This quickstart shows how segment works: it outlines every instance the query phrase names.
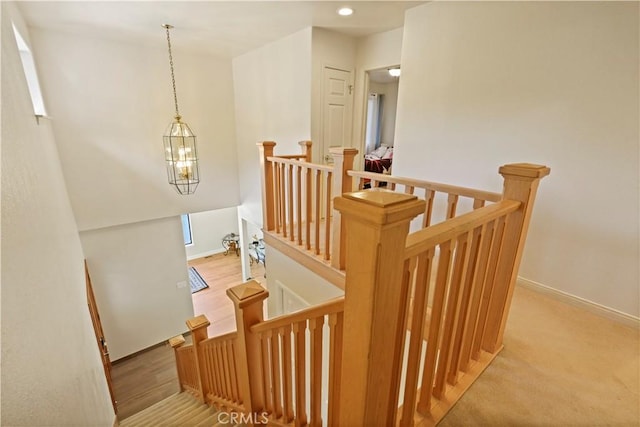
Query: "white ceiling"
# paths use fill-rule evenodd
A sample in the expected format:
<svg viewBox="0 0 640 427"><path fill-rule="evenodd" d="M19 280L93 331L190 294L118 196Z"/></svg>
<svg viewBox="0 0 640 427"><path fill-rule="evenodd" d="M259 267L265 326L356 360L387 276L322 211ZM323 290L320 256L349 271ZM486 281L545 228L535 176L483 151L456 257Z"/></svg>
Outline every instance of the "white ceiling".
<svg viewBox="0 0 640 427"><path fill-rule="evenodd" d="M405 10L423 3L414 1L349 1L345 2L319 1L138 1L131 2L100 1L40 1L36 2L19 2L19 7L28 25L35 27L59 30L87 37L96 37L127 41L138 44L165 46L164 30L161 25L167 23L174 25L171 35L172 43L177 48L206 52L220 56L233 57L307 27L312 26L322 27L357 37L385 31L403 26ZM343 5L350 5L355 11L351 17L341 17L335 12Z"/></svg>

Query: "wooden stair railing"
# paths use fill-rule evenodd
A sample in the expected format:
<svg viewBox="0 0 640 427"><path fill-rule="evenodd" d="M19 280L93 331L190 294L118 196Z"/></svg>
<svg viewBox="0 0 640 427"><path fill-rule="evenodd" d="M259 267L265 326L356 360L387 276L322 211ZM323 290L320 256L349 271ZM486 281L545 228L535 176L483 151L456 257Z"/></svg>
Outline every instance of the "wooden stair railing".
<svg viewBox="0 0 640 427"><path fill-rule="evenodd" d="M411 220L425 212L427 203L411 194L389 191L363 191L344 194L333 201L349 233L345 235L346 285L344 298L264 322L264 302L269 293L254 280L227 290L227 294L235 305L237 333L211 339L206 336L207 320L202 315L187 322L193 335L194 346L183 346L184 340L174 339L181 388L212 404L248 414L252 424L291 425L322 425L323 378L327 378L327 425L408 426L415 424L432 425L438 423L500 351L511 299L539 181L550 172L548 167L514 163L499 168L505 182L501 200L409 234ZM401 389L400 378L405 375L405 386ZM323 359L326 355L327 371L323 371ZM403 364L404 351L409 359ZM325 325L329 333L323 336Z"/></svg>
<svg viewBox="0 0 640 427"><path fill-rule="evenodd" d="M351 176L347 173L353 166L354 158L358 151L352 148L340 147L330 148L333 165L311 164L311 141L301 141L303 155L274 155L275 142L271 141L258 142L262 174L263 229L266 233L265 241L278 245L271 237L276 236L290 245L296 246L300 251L319 258L336 270L344 270L344 242L340 237L342 228L339 212L334 211L332 200L345 192L351 191L353 187ZM334 282L335 274L325 273L331 275L327 279ZM279 248L287 250L280 244Z"/></svg>
<svg viewBox="0 0 640 427"><path fill-rule="evenodd" d="M526 164L514 164L500 167L504 180L504 189L501 201L409 234L409 222L424 211L428 204L412 195L387 191L365 191L343 195L335 200L335 208L341 212L349 232L346 236L347 266L346 270L344 328L343 369L350 376L341 380L339 425L396 426L400 396L404 397L400 425L413 425L416 419L425 422L420 425L436 425L502 348L502 338L538 183L549 171L548 167ZM421 358L424 347L422 329L426 325L426 311L430 311L425 358ZM411 338L406 342L408 313L413 308ZM403 370L402 355L406 347L409 354L409 362ZM435 290L430 298L429 288L432 283L432 270L435 270ZM406 387L400 391L400 377L406 373ZM420 364L424 371L418 388ZM439 260L433 262L437 251Z"/></svg>

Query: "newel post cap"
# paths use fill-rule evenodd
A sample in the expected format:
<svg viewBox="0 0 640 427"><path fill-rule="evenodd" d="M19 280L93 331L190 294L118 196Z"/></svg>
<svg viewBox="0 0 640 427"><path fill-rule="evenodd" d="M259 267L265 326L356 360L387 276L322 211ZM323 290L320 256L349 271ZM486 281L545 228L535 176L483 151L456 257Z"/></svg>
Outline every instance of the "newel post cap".
<svg viewBox="0 0 640 427"><path fill-rule="evenodd" d="M276 145L276 142L272 141L261 141L256 144L258 146L268 147L272 147Z"/></svg>
<svg viewBox="0 0 640 427"><path fill-rule="evenodd" d="M521 179L539 179L549 175L550 171L549 167L541 165L526 163L514 163L504 165L499 168L499 172L503 177L508 178L506 177Z"/></svg>
<svg viewBox="0 0 640 427"><path fill-rule="evenodd" d="M208 327L210 324L209 320L207 319L205 315L201 315L191 318L186 321L186 324L190 331L192 332L199 329Z"/></svg>
<svg viewBox="0 0 640 427"><path fill-rule="evenodd" d="M419 199L414 195L399 193L393 191L381 189L370 190L346 193L341 196L334 199L334 207L343 215L358 219L367 222L379 225L383 225L401 222L405 221L409 221L424 212L426 204L424 200Z"/></svg>
<svg viewBox="0 0 640 427"><path fill-rule="evenodd" d="M181 346L185 343L185 339L183 335L179 335L169 339L168 342L171 347L175 349Z"/></svg>
<svg viewBox="0 0 640 427"><path fill-rule="evenodd" d="M237 308L241 308L260 302L267 298L269 294L267 290L260 285L256 280L252 280L228 289L227 290L227 294Z"/></svg>
<svg viewBox="0 0 640 427"><path fill-rule="evenodd" d="M298 144L303 147L308 147L312 146L312 141L310 140L302 140L304 141L299 141Z"/></svg>

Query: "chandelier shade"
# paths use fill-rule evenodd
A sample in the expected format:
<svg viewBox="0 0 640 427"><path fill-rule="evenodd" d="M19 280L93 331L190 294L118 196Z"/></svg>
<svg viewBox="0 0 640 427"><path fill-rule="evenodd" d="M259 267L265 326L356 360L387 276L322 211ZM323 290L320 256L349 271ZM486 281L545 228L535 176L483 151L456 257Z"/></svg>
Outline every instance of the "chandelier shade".
<svg viewBox="0 0 640 427"><path fill-rule="evenodd" d="M170 65L175 112L174 120L170 124L164 134L163 139L168 180L169 184L173 186L179 194L186 195L194 193L200 181L197 150L196 145L196 137L187 123L183 122L178 109L178 105L171 45L169 29L174 28L168 24L164 24L163 27L166 31Z"/></svg>
<svg viewBox="0 0 640 427"><path fill-rule="evenodd" d="M165 152L165 156L168 179L169 184L175 187L179 194L185 195L194 193L199 183L199 174L198 157L196 143L196 137L187 124L182 122L180 116L176 116L175 120L169 125L163 137Z"/></svg>

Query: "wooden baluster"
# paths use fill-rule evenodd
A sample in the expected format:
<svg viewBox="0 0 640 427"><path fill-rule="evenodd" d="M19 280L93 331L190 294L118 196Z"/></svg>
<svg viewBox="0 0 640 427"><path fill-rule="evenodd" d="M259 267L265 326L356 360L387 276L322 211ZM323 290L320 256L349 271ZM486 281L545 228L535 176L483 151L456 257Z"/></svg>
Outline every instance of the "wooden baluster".
<svg viewBox="0 0 640 427"><path fill-rule="evenodd" d="M310 382L311 388L310 401L311 405L310 416L310 426L322 426L321 412L322 396L322 330L324 322L324 316L309 319L310 341Z"/></svg>
<svg viewBox="0 0 640 427"><path fill-rule="evenodd" d="M261 368L263 373L262 391L265 402L265 410L270 414L274 414L274 407L271 390L271 386L272 382L271 377L270 361L269 346L270 341L269 339L270 335L266 332L260 334Z"/></svg>
<svg viewBox="0 0 640 427"><path fill-rule="evenodd" d="M274 217L274 226L276 233L280 233L281 227L281 202L282 204L280 189L281 191L281 176L279 164L275 163L273 164L274 176L274 210L275 208Z"/></svg>
<svg viewBox="0 0 640 427"><path fill-rule="evenodd" d="M481 199L474 198L473 207L474 210L485 206L485 200Z"/></svg>
<svg viewBox="0 0 640 427"><path fill-rule="evenodd" d="M232 380L231 383L232 387L232 391L231 398L234 403L239 403L241 399L240 398L238 390L238 379L236 366L235 362L236 358L235 345L233 341L229 340L227 344L229 363L229 368L231 375Z"/></svg>
<svg viewBox="0 0 640 427"><path fill-rule="evenodd" d="M500 254L502 247L502 243L504 235L505 221L505 217L498 218L495 226L492 244L490 251L487 269L484 280L482 298L478 316L478 322L471 355L476 360L479 358L489 313L490 300L494 289L494 279Z"/></svg>
<svg viewBox="0 0 640 427"><path fill-rule="evenodd" d="M422 350L425 319L427 311L430 279L434 252L433 250L420 254L418 258L418 268L416 274L415 287L413 299L413 305L410 340L409 343L404 400L400 425L403 426L409 426L413 425L413 419L416 406L416 401L417 387Z"/></svg>
<svg viewBox="0 0 640 427"><path fill-rule="evenodd" d="M333 176L332 191L327 193L331 194L331 200L353 190L353 179L347 172L353 169L354 160L359 150L353 148L339 147L334 147L329 150L333 160ZM345 268L345 241L341 236L345 234L344 226L342 222L340 212L333 211L331 220L332 224L331 253L330 257L332 267L342 270ZM327 223L329 220L329 215L327 215ZM327 240L327 248L329 246Z"/></svg>
<svg viewBox="0 0 640 427"><path fill-rule="evenodd" d="M273 414L276 419L279 419L282 415L281 384L280 350L279 341L279 336L277 331L267 331L266 334L269 340L270 355L271 383L271 391L273 406Z"/></svg>
<svg viewBox="0 0 640 427"><path fill-rule="evenodd" d="M325 212L325 235L324 258L325 260L329 260L331 255L331 215L332 207L331 209L332 176L332 172L328 172L327 177L326 189Z"/></svg>
<svg viewBox="0 0 640 427"><path fill-rule="evenodd" d="M469 317L470 301L473 290L473 278L477 265L481 235L481 227L477 227L472 233L469 233L469 255L465 264L464 280L460 306L460 319L458 323L453 344L452 355L447 380L452 385L457 384L458 376L460 369L460 362L462 351L462 343L469 328Z"/></svg>
<svg viewBox="0 0 640 427"><path fill-rule="evenodd" d="M424 213L423 218L423 223L422 228L426 228L431 224L431 220L433 208L433 203L435 196L435 191L425 189L425 198L426 204Z"/></svg>
<svg viewBox="0 0 640 427"><path fill-rule="evenodd" d="M289 325L280 329L279 334L282 339L282 350L283 372L283 422L288 423L294 418L293 410L292 383L293 385L292 377L291 326Z"/></svg>
<svg viewBox="0 0 640 427"><path fill-rule="evenodd" d="M294 233L294 195L293 172L293 165L287 165L287 177L288 185L287 190L288 218L288 222L290 234L290 240L293 242L295 238Z"/></svg>
<svg viewBox="0 0 640 427"><path fill-rule="evenodd" d="M286 176L285 172L286 168L286 164L281 163L277 166L280 170L280 183L279 181L280 189L280 209L281 221L283 237L287 238L287 224L286 220L287 216L287 206L286 183Z"/></svg>
<svg viewBox="0 0 640 427"><path fill-rule="evenodd" d="M238 381L243 402L245 413L259 413L265 408L263 390L263 378L261 354L261 345L259 336L251 332L251 326L263 321L264 300L268 297L268 291L257 282L253 280L226 290L228 296L234 304L237 332L237 356L236 365L238 369Z"/></svg>
<svg viewBox="0 0 640 427"><path fill-rule="evenodd" d="M305 336L306 330L306 321L302 321L293 324L292 330L294 335L295 371L295 403L296 407L295 412L295 427L305 426L307 423L306 400L306 383L305 379L306 373L306 363L305 354L306 340Z"/></svg>
<svg viewBox="0 0 640 427"><path fill-rule="evenodd" d="M217 385L215 381L217 371L215 363L215 359L213 351L214 349L212 343L207 343L207 345L204 349L205 362L207 365L207 371L208 373L207 378L208 390L212 395L217 396L219 392Z"/></svg>
<svg viewBox="0 0 640 427"><path fill-rule="evenodd" d="M312 173L311 168L306 168L305 182L306 186L306 199L305 197L306 205L305 209L306 229L306 249L309 250L311 249L311 224L313 219L312 210Z"/></svg>
<svg viewBox="0 0 640 427"><path fill-rule="evenodd" d="M413 195L415 190L415 188L414 186L406 185L405 188L404 193Z"/></svg>
<svg viewBox="0 0 640 427"><path fill-rule="evenodd" d="M480 306L483 292L484 281L494 234L494 225L497 221L493 221L483 225L481 231L481 240L479 244L479 254L476 268L473 277L473 291L471 297L469 313L469 326L465 332L462 345L460 367L465 372L472 356L472 349L478 326Z"/></svg>
<svg viewBox="0 0 640 427"><path fill-rule="evenodd" d="M387 184L389 189L392 191L395 191L396 189L396 183L395 183L392 182Z"/></svg>
<svg viewBox="0 0 640 427"><path fill-rule="evenodd" d="M329 385L328 398L329 402L328 413L328 425L332 426L337 424L339 415L340 399L340 386L342 379L342 370L343 328L344 312L329 314L329 325L330 329L329 336Z"/></svg>
<svg viewBox="0 0 640 427"><path fill-rule="evenodd" d="M440 251L438 263L436 281L433 299L433 305L431 315L431 319L422 379L420 397L417 406L417 410L422 414L426 415L430 413L432 393L435 395L433 387L435 375L437 354L440 350L439 344L440 336L440 328L443 316L446 293L447 282L452 251L450 240L439 245ZM440 359L438 359L438 365L444 362Z"/></svg>
<svg viewBox="0 0 640 427"><path fill-rule="evenodd" d="M315 254L318 255L320 254L320 224L321 218L320 214L321 206L321 196L322 192L321 183L321 171L316 169L315 189L315 212L316 210L315 219Z"/></svg>
<svg viewBox="0 0 640 427"><path fill-rule="evenodd" d="M525 242L534 202L540 180L550 173L550 168L545 166L521 163L502 166L499 170L504 179L503 200L516 200L522 202L521 207L510 215L505 231L505 239L502 250L502 254L495 278L495 286L489 310L489 315L486 334L482 347L493 354L502 347L503 336L519 267Z"/></svg>
<svg viewBox="0 0 640 427"><path fill-rule="evenodd" d="M176 362L180 391L183 392L184 390L184 386L185 378L183 364L180 359L178 350L185 342L183 335L179 335L172 338L168 341L170 346L174 349L174 354Z"/></svg>
<svg viewBox="0 0 640 427"><path fill-rule="evenodd" d="M226 347L224 343L220 343L219 347L221 355L222 368L224 373L224 398L229 400L232 395L231 378L231 372L229 368L228 356L226 351Z"/></svg>
<svg viewBox="0 0 640 427"><path fill-rule="evenodd" d="M260 156L261 180L263 215L263 228L268 231L274 230L274 196L273 191L274 187L273 174L273 166L271 162L267 160L268 157L272 157L276 143L272 141L264 141L258 143Z"/></svg>
<svg viewBox="0 0 640 427"><path fill-rule="evenodd" d="M199 315L186 321L187 326L191 332L194 351L195 366L196 384L199 391L198 398L204 403L206 400L206 396L209 391L205 389L204 379L207 374L204 361L205 360L200 343L208 338L207 328L210 324L205 315Z"/></svg>
<svg viewBox="0 0 640 427"><path fill-rule="evenodd" d="M335 208L340 211L346 227L349 231L346 235L346 266L344 324L344 342L349 344L343 347L342 370L349 375L349 380L341 382L339 426L361 425L394 425L396 417L406 317L405 311L408 301L408 284L402 282L405 242L411 220L424 210L424 202L413 196L400 193L364 191L346 194L334 200Z"/></svg>
<svg viewBox="0 0 640 427"><path fill-rule="evenodd" d="M302 246L303 241L302 240L303 237L302 232L302 196L303 198L302 189L302 171L301 167L296 167L296 192L296 204L297 226L297 241L298 245Z"/></svg>
<svg viewBox="0 0 640 427"><path fill-rule="evenodd" d="M212 354L215 370L216 394L220 397L224 396L224 374L218 345L215 345L212 349Z"/></svg>
<svg viewBox="0 0 640 427"><path fill-rule="evenodd" d="M455 253L453 267L447 300L447 306L444 318L443 336L442 340L440 353L438 359L438 369L435 384L435 391L434 395L440 398L444 395L448 370L451 362L451 358L453 343L455 339L454 335L459 319L459 304L463 281L466 271L465 266L469 256L468 245L468 233L459 236L456 242Z"/></svg>
<svg viewBox="0 0 640 427"><path fill-rule="evenodd" d="M455 217L456 216L456 212L458 200L458 195L454 194L449 194L447 200L448 204L447 209L447 214L446 219L450 219Z"/></svg>

